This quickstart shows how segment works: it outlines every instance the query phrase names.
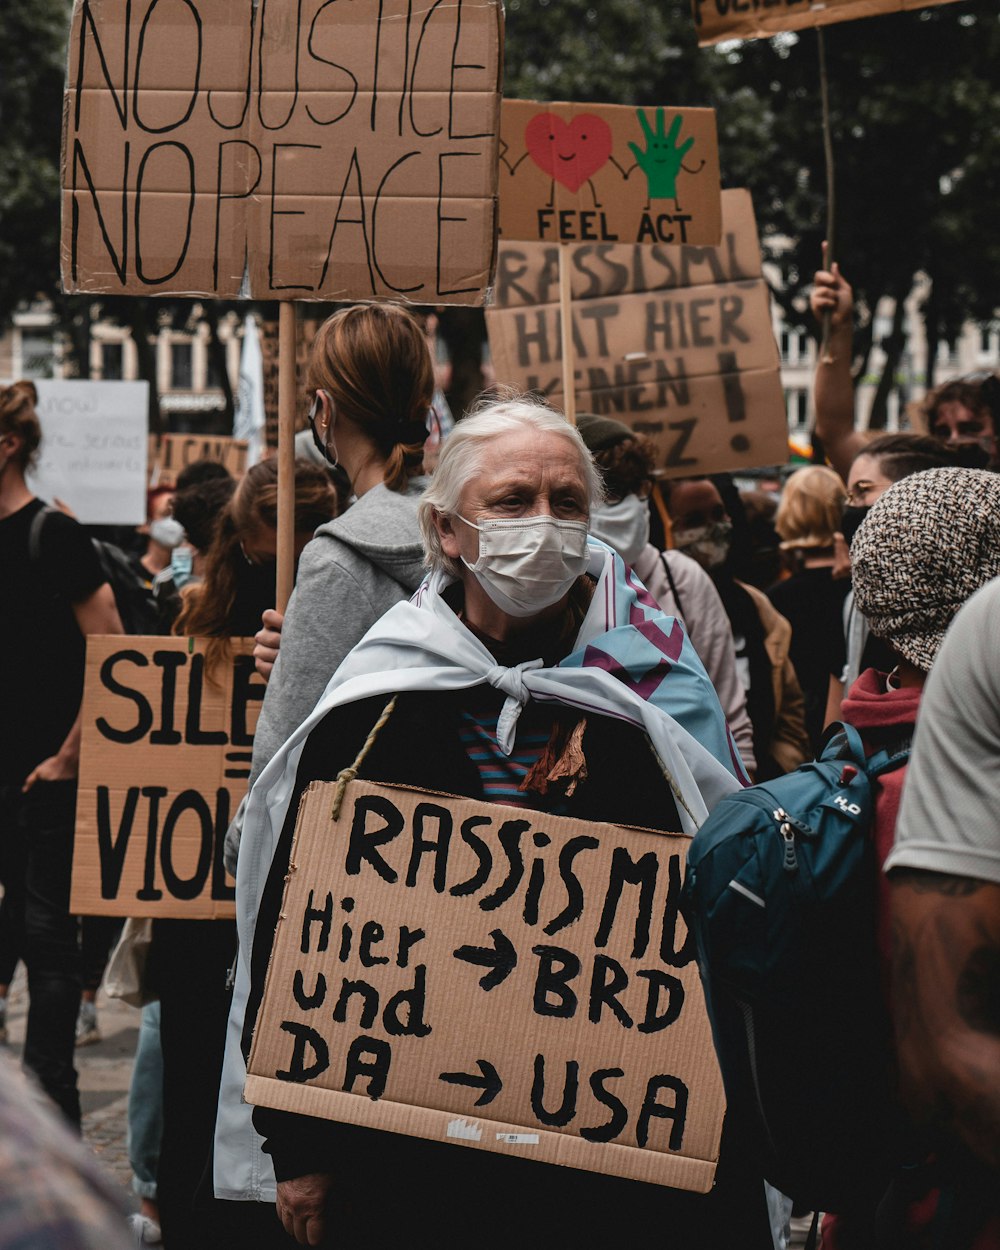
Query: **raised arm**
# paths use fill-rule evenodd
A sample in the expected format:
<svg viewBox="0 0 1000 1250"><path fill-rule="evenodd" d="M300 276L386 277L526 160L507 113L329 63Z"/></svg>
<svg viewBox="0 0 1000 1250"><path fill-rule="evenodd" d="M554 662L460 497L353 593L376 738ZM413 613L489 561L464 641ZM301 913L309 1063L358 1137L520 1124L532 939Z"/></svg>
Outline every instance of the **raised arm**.
<svg viewBox="0 0 1000 1250"><path fill-rule="evenodd" d="M902 1094L908 1109L922 1121L939 1123L986 1164L1000 1173L1000 886L982 880L916 869L896 869L891 876L893 929L893 999Z"/></svg>
<svg viewBox="0 0 1000 1250"><path fill-rule="evenodd" d="M853 343L853 292L836 263L816 272L809 305L818 320L826 313L831 313L831 329L828 351L819 355L814 381L815 430L833 467L846 482L853 458L864 448L865 438L854 426L854 388L851 370Z"/></svg>

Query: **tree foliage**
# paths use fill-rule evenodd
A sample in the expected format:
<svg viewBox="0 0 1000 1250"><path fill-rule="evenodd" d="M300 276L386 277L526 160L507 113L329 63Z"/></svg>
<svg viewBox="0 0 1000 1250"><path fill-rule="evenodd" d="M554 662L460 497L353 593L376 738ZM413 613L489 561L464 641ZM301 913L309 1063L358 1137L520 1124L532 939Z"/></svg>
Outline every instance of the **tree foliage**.
<svg viewBox="0 0 1000 1250"><path fill-rule="evenodd" d="M874 326L870 315L882 296L904 299L920 272L931 278L924 312L932 359L938 340L953 340L965 320L989 321L995 315L1000 279L1000 234L990 227L1000 144L1000 95L995 86L1000 53L1000 19L995 0L974 0L892 16L841 23L824 29L836 166L836 255L856 289L862 313L857 349L866 360ZM723 183L752 191L765 253L781 270L776 294L789 320L814 332L804 295L820 259L826 224L827 195L822 132L816 32L697 49L687 3L653 5L627 0L508 0L506 92L524 97L642 104L711 105L717 109ZM903 344L890 340L887 372L891 380Z"/></svg>
<svg viewBox="0 0 1000 1250"><path fill-rule="evenodd" d="M993 225L996 171L1000 163L1000 94L995 85L1000 57L1000 20L996 0L967 0L903 14L842 23L824 29L837 174L836 253L864 311L873 311L882 296L905 297L919 272L930 278L924 313L932 363L940 341L953 341L965 320L989 321L995 316L1000 285L1000 235ZM811 327L804 301L825 232L826 200L815 31L698 49L686 0L507 0L505 93L520 98L714 107L717 111L724 186L746 186L752 191L766 255L779 266L782 280L775 293L791 323ZM39 295L53 299L84 373L90 305L58 293L60 129L70 0L35 0L0 7L0 30L5 62L0 82L0 326L18 305ZM132 329L190 316L190 308L157 301ZM441 322L446 337L471 344L467 312L456 310ZM100 309L130 325L129 300L104 300ZM858 352L866 360L874 327L871 316L859 328ZM890 379L902 344L889 338Z"/></svg>
<svg viewBox="0 0 1000 1250"><path fill-rule="evenodd" d="M66 0L34 0L0 6L0 46L3 50L3 69L0 75L0 327L19 303L57 290L59 255L59 153L68 10Z"/></svg>

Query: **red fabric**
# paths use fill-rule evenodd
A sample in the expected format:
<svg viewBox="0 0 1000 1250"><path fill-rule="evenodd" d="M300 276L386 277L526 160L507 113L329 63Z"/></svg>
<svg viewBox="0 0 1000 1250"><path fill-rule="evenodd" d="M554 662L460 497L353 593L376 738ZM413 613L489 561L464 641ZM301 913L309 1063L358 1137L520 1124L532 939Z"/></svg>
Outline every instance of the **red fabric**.
<svg viewBox="0 0 1000 1250"><path fill-rule="evenodd" d="M923 688L886 688L886 675L871 668L862 673L851 688L842 705L842 719L858 729L869 754L908 735L912 735ZM877 783L874 829L874 842L880 870L892 848L895 828L907 764L881 777ZM891 957L891 936L888 881L880 871L878 885L878 945L884 968L888 969Z"/></svg>

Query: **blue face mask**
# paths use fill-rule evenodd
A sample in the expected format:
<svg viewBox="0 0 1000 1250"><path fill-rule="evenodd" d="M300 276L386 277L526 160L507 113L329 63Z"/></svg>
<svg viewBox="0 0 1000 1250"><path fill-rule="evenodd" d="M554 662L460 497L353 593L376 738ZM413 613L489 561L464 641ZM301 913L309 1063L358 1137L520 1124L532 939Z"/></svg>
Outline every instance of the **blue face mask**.
<svg viewBox="0 0 1000 1250"><path fill-rule="evenodd" d="M178 590L192 580L193 558L193 549L185 543L172 549L170 565L172 577L175 585Z"/></svg>

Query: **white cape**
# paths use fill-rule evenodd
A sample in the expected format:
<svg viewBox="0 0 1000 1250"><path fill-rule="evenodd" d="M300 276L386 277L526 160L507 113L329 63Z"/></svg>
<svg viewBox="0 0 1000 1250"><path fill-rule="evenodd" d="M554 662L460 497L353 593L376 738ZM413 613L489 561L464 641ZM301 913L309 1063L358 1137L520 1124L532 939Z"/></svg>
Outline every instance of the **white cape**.
<svg viewBox="0 0 1000 1250"><path fill-rule="evenodd" d="M248 799L239 854L236 884L239 951L235 989L229 1021L215 1145L215 1195L226 1199L274 1201L275 1183L269 1157L263 1153L242 1094L246 1071L240 1043L250 987L249 963L260 899L294 790L299 759L310 731L335 707L374 696L414 690L454 690L488 683L508 695L498 723L498 743L506 753L512 748L518 715L529 698L619 718L644 729L672 783L683 832L693 835L712 807L742 782L659 704L642 697L633 686L598 666L543 668L540 659L508 668L499 665L482 643L465 627L441 595L453 578L434 572L409 602L396 604L368 632L341 664L309 718L297 729L261 773ZM576 641L574 654L612 631L633 625L641 612L673 623L656 609L638 608L630 576L620 558L598 541L591 538L589 571L598 583ZM719 703L706 676L704 698ZM686 656L695 654L685 639Z"/></svg>

